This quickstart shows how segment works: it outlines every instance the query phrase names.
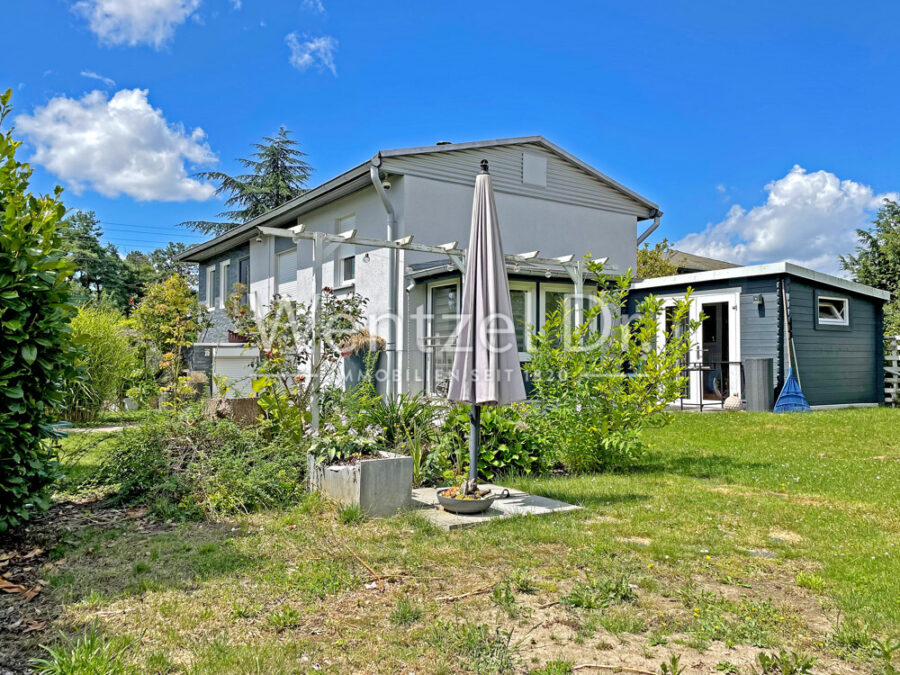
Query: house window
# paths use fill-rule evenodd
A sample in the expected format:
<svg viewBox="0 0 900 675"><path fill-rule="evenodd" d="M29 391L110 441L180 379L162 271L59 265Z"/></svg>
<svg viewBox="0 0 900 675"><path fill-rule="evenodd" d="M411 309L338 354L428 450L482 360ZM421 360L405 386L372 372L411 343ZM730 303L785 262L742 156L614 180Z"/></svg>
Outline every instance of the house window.
<svg viewBox="0 0 900 675"><path fill-rule="evenodd" d="M297 274L297 253L295 247L281 253L276 256L276 293L282 296L289 296L293 297L295 295Z"/></svg>
<svg viewBox="0 0 900 675"><path fill-rule="evenodd" d="M432 393L443 396L447 396L456 345L456 337L459 309L459 282L453 282L432 286L430 293L430 306L431 322L429 339L430 353L430 388Z"/></svg>
<svg viewBox="0 0 900 675"><path fill-rule="evenodd" d="M227 260L220 263L220 281L219 304L220 308L224 308L229 291L229 287L228 280L229 282L230 261Z"/></svg>
<svg viewBox="0 0 900 675"><path fill-rule="evenodd" d="M849 326L849 301L845 298L838 298L823 296L818 296L817 300L818 306L818 323L822 325L828 325Z"/></svg>
<svg viewBox="0 0 900 675"><path fill-rule="evenodd" d="M530 345L530 331L535 322L533 314L534 304L533 296L534 290L534 284L515 282L510 282L510 294L513 320L515 329L517 348L521 360L527 360L531 357L526 353Z"/></svg>
<svg viewBox="0 0 900 675"><path fill-rule="evenodd" d="M215 265L209 265L206 270L206 294L205 303L208 308L212 309L215 305Z"/></svg>
<svg viewBox="0 0 900 675"><path fill-rule="evenodd" d="M250 257L246 257L238 260L238 281L244 288L240 301L242 305L249 305L250 269Z"/></svg>
<svg viewBox="0 0 900 675"><path fill-rule="evenodd" d="M349 284L354 282L355 278L355 256L351 255L343 258L341 261L341 284Z"/></svg>

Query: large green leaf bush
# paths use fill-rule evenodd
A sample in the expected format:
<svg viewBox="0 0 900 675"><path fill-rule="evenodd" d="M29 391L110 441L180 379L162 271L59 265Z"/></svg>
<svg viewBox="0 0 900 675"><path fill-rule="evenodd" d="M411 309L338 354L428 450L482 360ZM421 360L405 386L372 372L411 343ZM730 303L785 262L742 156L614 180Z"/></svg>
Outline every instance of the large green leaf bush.
<svg viewBox="0 0 900 675"><path fill-rule="evenodd" d="M33 513L48 507L47 487L55 475L55 456L47 440L53 436L52 421L62 402L65 381L76 376L69 320L75 309L70 300L68 278L74 270L60 249L58 225L65 212L60 196L62 188L57 188L52 196L37 196L28 191L32 168L16 160L16 152L20 144L8 132L0 135L0 336L0 505L0 533L18 525ZM0 123L9 112L11 94L9 90L0 96Z"/></svg>

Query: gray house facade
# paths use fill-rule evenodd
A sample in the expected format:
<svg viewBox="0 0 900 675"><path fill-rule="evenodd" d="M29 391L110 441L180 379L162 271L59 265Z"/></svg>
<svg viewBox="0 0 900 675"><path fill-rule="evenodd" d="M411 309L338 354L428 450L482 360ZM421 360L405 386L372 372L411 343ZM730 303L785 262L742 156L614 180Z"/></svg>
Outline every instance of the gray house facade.
<svg viewBox="0 0 900 675"><path fill-rule="evenodd" d="M489 161L506 254L540 251L542 257L564 256L606 258L608 269L621 271L635 267L637 245L658 226L661 213L657 205L541 137L529 137L381 151L370 159L262 216L185 252L178 259L199 263L200 297L210 310L214 325L195 344L193 367L228 380L231 395L246 394L257 355L237 342L224 308L224 300L239 280L249 288L247 302L257 313L270 307L276 295L308 303L314 296L312 242L262 234L259 227L287 230L303 224L306 232L342 233L355 230L357 236L393 240L413 235L415 242L436 246L453 241L467 246L475 178L483 158ZM369 331L387 339L387 358L397 392L423 392L440 395L446 386L454 352L461 274L447 259L416 251L341 245L323 263L323 284L339 293L357 292L368 299ZM511 289L521 360L528 360L528 326L542 327L543 318L574 292L573 280L561 272L510 265Z"/></svg>
<svg viewBox="0 0 900 675"><path fill-rule="evenodd" d="M705 317L695 337L688 365L689 384L683 398L689 404L720 401L722 396L742 394L741 364L750 358L772 358L776 396L783 385L787 363L786 310L793 335L792 363L809 403L814 407L880 403L883 399L883 307L890 293L788 263L773 263L649 279L635 284L629 300L629 312L634 312L638 303L650 293L671 302L691 290L693 318Z"/></svg>

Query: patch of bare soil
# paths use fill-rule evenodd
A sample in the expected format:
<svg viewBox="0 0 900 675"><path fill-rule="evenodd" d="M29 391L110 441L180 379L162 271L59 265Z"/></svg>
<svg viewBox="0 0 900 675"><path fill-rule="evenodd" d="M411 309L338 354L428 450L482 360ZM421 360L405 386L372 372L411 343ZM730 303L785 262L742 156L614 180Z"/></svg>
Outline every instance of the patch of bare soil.
<svg viewBox="0 0 900 675"><path fill-rule="evenodd" d="M47 512L31 520L27 525L12 532L0 545L0 673L27 672L27 661L39 653L37 645L48 640L44 636L59 612L59 607L50 596L48 577L66 570L66 561L64 557L52 559L49 552L61 544L69 543L78 532L87 528L110 528L128 522L140 532L153 532L161 530L166 526L146 519L146 509L117 509L105 507L96 501L68 501L54 503Z"/></svg>

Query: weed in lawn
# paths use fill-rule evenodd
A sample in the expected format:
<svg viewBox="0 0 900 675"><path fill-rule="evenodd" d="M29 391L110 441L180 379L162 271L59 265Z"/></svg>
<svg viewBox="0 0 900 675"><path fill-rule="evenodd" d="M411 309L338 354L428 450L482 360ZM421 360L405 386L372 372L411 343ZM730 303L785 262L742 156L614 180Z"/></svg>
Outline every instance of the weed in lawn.
<svg viewBox="0 0 900 675"><path fill-rule="evenodd" d="M513 571L512 581L516 591L525 594L533 594L537 592L538 588L536 583L534 580L525 570L518 569Z"/></svg>
<svg viewBox="0 0 900 675"><path fill-rule="evenodd" d="M693 640L703 643L710 641L723 641L729 648L739 644L747 644L760 647L772 647L777 645L783 635L798 632L800 625L796 617L780 609L767 599L758 601L745 598L737 603L712 595L703 593L696 595L692 620L687 629Z"/></svg>
<svg viewBox="0 0 900 675"><path fill-rule="evenodd" d="M281 632L287 629L298 627L301 623L302 617L302 613L294 607L282 607L281 609L274 612L268 616L267 621L269 625L277 631Z"/></svg>
<svg viewBox="0 0 900 675"><path fill-rule="evenodd" d="M365 521L366 517L365 513L359 505L355 504L348 505L338 508L338 518L341 523L345 525L356 525Z"/></svg>
<svg viewBox="0 0 900 675"><path fill-rule="evenodd" d="M795 583L800 587L808 589L818 593L825 591L825 580L819 575L814 573L799 571L795 577Z"/></svg>
<svg viewBox="0 0 900 675"><path fill-rule="evenodd" d="M509 618L513 619L518 617L520 613L520 607L517 605L515 596L512 591L510 582L506 580L494 586L491 595L491 602L506 613Z"/></svg>
<svg viewBox="0 0 900 675"><path fill-rule="evenodd" d="M427 642L443 654L455 660L457 668L481 675L498 675L512 672L514 667L513 652L510 646L511 634L496 628L492 629L486 625L473 623L467 621L461 622L438 621L430 626L424 636Z"/></svg>
<svg viewBox="0 0 900 675"><path fill-rule="evenodd" d="M865 622L854 618L839 618L834 632L829 640L829 645L840 653L848 655L862 654L872 649L873 639L870 628Z"/></svg>
<svg viewBox="0 0 900 675"><path fill-rule="evenodd" d="M783 648L776 654L770 654L762 652L757 655L756 664L750 671L755 675L810 675L817 658L793 651L787 651Z"/></svg>
<svg viewBox="0 0 900 675"><path fill-rule="evenodd" d="M261 610L260 605L255 603L250 605L239 604L235 603L232 608L229 614L229 618L233 621L252 618L257 615L258 615Z"/></svg>
<svg viewBox="0 0 900 675"><path fill-rule="evenodd" d="M893 664L895 653L900 652L900 640L897 641L887 640L873 640L872 646L874 651L880 662L883 675L897 675L900 671Z"/></svg>
<svg viewBox="0 0 900 675"><path fill-rule="evenodd" d="M131 645L131 641L120 638L108 640L98 633L95 625L91 625L85 633L74 639L64 637L60 645L53 647L41 646L47 653L47 658L35 659L31 662L35 673L42 675L75 675L96 673L106 675L126 675L135 671L124 663L124 653Z"/></svg>
<svg viewBox="0 0 900 675"><path fill-rule="evenodd" d="M565 596L562 601L570 606L585 609L600 609L610 605L634 600L636 596L625 576L617 580L605 579L577 583L573 588L569 595Z"/></svg>
<svg viewBox="0 0 900 675"><path fill-rule="evenodd" d="M390 616L391 623L397 626L408 626L417 622L421 617L423 612L421 608L406 597L402 597L398 601L396 606Z"/></svg>
<svg viewBox="0 0 900 675"><path fill-rule="evenodd" d="M648 636L648 646L652 647L659 646L664 646L668 645L668 640L663 633L658 632L654 632Z"/></svg>
<svg viewBox="0 0 900 675"><path fill-rule="evenodd" d="M740 671L739 667L735 664L727 660L723 660L716 664L716 671L724 673L727 675L737 675Z"/></svg>
<svg viewBox="0 0 900 675"><path fill-rule="evenodd" d="M569 661L552 661L539 668L529 670L529 675L570 675L572 672L573 663Z"/></svg>
<svg viewBox="0 0 900 675"><path fill-rule="evenodd" d="M680 665L680 657L671 653L668 660L660 664L660 671L661 675L681 675L686 667Z"/></svg>
<svg viewBox="0 0 900 675"><path fill-rule="evenodd" d="M599 617L599 623L608 631L617 636L624 633L643 633L646 629L646 623L639 613L630 607L611 607L605 610Z"/></svg>
<svg viewBox="0 0 900 675"><path fill-rule="evenodd" d="M133 565L132 571L134 575L139 575L147 573L151 570L151 566L145 562L139 561Z"/></svg>

